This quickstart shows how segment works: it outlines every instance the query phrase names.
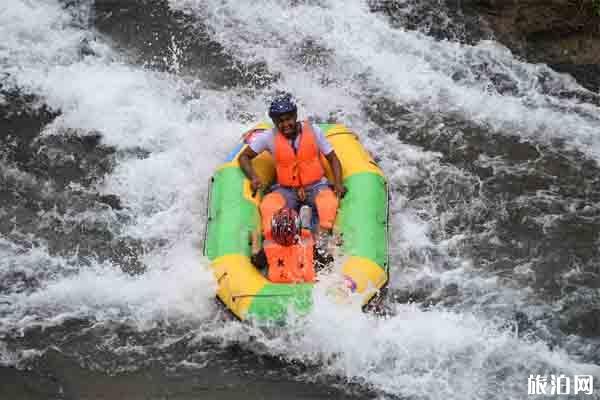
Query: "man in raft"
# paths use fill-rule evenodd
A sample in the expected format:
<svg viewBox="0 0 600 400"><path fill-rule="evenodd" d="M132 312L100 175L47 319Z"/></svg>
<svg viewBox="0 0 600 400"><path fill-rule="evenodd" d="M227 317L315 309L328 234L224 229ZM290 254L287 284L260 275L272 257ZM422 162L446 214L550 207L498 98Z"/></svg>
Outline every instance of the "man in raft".
<svg viewBox="0 0 600 400"><path fill-rule="evenodd" d="M306 204L317 210L319 221L319 232L330 233L333 227L339 202L347 191L342 182L342 169L341 164L332 146L318 126L313 126L308 120L297 122L297 107L290 94L283 94L273 100L269 109L269 116L273 121L275 128L258 134L251 138L249 144L239 156L240 166L250 181L253 192L265 188L252 166L251 160L263 151L269 151L273 156L275 161L277 181L262 201L260 207L263 233L266 239L271 238L271 228L273 216L283 208L297 209L302 204ZM325 170L320 159L320 153L325 156L331 167L334 179L331 185L325 176Z"/></svg>

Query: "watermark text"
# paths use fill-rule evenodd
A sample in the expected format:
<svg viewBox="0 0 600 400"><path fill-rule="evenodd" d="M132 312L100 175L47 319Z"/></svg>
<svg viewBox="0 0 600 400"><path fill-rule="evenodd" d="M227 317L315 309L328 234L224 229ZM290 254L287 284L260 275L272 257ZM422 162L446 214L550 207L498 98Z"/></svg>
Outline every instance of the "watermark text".
<svg viewBox="0 0 600 400"><path fill-rule="evenodd" d="M558 375L550 375L549 377L545 375L530 375L528 379L527 386L528 395L553 395L584 394L589 395L593 394L593 376L589 375L575 375L571 377L562 374Z"/></svg>

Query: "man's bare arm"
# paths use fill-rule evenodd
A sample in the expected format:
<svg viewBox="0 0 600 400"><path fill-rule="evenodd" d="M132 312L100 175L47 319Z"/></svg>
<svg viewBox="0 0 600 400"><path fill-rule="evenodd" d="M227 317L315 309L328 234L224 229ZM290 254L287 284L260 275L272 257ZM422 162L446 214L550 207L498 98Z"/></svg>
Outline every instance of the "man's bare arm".
<svg viewBox="0 0 600 400"><path fill-rule="evenodd" d="M343 179L342 166L340 161L335 152L336 151L331 151L326 157L332 169L334 177L334 189L338 197L342 198L346 192L346 189L343 184Z"/></svg>
<svg viewBox="0 0 600 400"><path fill-rule="evenodd" d="M238 159L240 166L242 170L246 176L251 182L251 186L254 193L262 187L262 183L259 177L254 170L252 166L251 160L258 154L249 147L251 146L247 146L240 155Z"/></svg>

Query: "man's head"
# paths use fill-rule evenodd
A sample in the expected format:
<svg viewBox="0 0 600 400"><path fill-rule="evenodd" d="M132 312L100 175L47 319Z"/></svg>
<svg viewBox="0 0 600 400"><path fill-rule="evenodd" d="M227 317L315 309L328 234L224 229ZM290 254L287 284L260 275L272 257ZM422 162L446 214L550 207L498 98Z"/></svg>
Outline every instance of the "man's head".
<svg viewBox="0 0 600 400"><path fill-rule="evenodd" d="M288 138L294 138L297 134L297 107L293 100L291 95L286 93L278 96L271 103L269 110L269 115L273 121L274 124L283 135Z"/></svg>

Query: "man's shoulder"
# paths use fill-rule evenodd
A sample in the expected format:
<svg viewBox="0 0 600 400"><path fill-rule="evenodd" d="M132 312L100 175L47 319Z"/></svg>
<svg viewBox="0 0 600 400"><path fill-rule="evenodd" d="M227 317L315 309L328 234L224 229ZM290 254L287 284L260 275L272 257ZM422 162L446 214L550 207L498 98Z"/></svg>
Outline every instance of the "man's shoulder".
<svg viewBox="0 0 600 400"><path fill-rule="evenodd" d="M272 129L268 129L255 133L249 142L251 143L268 142L272 140L274 136L274 133Z"/></svg>
<svg viewBox="0 0 600 400"><path fill-rule="evenodd" d="M255 134L252 138L252 140L263 140L267 138L272 138L274 135L273 129L267 129L255 133Z"/></svg>
<svg viewBox="0 0 600 400"><path fill-rule="evenodd" d="M315 137L317 143L321 152L326 155L330 153L334 149L321 128L316 124L306 121L310 126Z"/></svg>
<svg viewBox="0 0 600 400"><path fill-rule="evenodd" d="M259 153L265 150L269 150L272 145L273 140L274 136L274 133L272 129L268 129L257 133L249 140L249 145L251 149L258 153Z"/></svg>

